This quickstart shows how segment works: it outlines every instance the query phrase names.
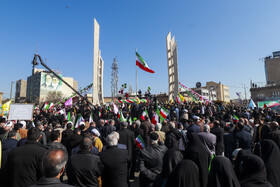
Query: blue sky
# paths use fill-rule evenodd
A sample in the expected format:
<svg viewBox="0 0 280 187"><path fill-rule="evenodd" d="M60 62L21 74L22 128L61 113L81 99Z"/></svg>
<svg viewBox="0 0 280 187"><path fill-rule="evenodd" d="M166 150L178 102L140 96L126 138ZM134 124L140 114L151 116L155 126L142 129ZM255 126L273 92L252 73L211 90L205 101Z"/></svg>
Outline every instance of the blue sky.
<svg viewBox="0 0 280 187"><path fill-rule="evenodd" d="M92 83L93 53L93 19L96 18L100 25L100 44L101 54L104 61L104 96L110 96L111 64L117 56L119 68L119 85L126 83L135 89L135 47L148 64L156 73L151 74L138 70L138 89L146 90L149 85L152 93L168 92L168 84L166 48L166 36L170 30L175 37L178 45L179 80L189 87L194 87L196 82L200 81L204 85L206 81L220 81L230 87L231 97L236 99L235 92L240 91L244 97L243 83L249 88L250 80L257 82L265 82L264 63L258 60L280 49L280 27L279 23L280 13L280 1L274 0L267 1L259 0L237 0L233 1L217 0L143 0L139 1L133 0L85 0L81 1L73 0L2 0L0 4L0 48L1 82L0 91L5 92L4 97L9 97L11 81L27 78L31 73L32 67L31 62L36 49L41 57L46 60L47 65L53 69L58 69L62 71L63 76L72 77L78 81L80 87L84 87Z"/></svg>

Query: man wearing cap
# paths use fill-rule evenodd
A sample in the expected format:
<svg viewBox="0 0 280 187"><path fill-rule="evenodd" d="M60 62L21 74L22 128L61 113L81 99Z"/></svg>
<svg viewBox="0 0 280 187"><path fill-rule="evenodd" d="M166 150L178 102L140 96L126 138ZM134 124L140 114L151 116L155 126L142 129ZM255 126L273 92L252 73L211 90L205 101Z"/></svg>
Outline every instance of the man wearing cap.
<svg viewBox="0 0 280 187"><path fill-rule="evenodd" d="M139 178L141 187L152 187L157 175L161 172L162 168L164 152L165 153L167 149L168 148L164 145L160 145L158 144L159 136L157 133L151 132L149 138L150 136L151 145L146 147L142 150L141 149L139 165L140 165L140 174Z"/></svg>
<svg viewBox="0 0 280 187"><path fill-rule="evenodd" d="M99 131L96 129L92 129L91 133L92 135L93 140L93 144L97 149L98 147L99 152L101 152L103 147L103 144L99 137L100 135Z"/></svg>

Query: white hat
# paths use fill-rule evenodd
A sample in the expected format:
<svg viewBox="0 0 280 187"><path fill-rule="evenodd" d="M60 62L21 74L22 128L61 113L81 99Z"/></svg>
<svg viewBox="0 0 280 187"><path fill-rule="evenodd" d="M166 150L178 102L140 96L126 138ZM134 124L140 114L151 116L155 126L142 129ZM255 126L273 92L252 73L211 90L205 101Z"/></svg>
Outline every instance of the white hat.
<svg viewBox="0 0 280 187"><path fill-rule="evenodd" d="M24 121L20 121L19 124L20 122L23 126L24 128L26 126L26 122Z"/></svg>
<svg viewBox="0 0 280 187"><path fill-rule="evenodd" d="M85 125L85 122L81 121L83 122L80 122L80 126L83 125Z"/></svg>
<svg viewBox="0 0 280 187"><path fill-rule="evenodd" d="M5 125L5 127L12 127L13 123L12 121L8 121Z"/></svg>
<svg viewBox="0 0 280 187"><path fill-rule="evenodd" d="M99 131L96 129L92 129L92 133L99 137L100 135Z"/></svg>

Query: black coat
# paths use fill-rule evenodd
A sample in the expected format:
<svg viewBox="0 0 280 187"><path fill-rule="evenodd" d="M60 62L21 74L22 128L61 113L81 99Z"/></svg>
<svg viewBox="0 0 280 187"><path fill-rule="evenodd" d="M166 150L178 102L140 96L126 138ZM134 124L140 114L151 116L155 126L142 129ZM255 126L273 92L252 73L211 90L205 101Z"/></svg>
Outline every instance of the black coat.
<svg viewBox="0 0 280 187"><path fill-rule="evenodd" d="M266 139L268 140L263 140L260 142L261 146L261 150L262 155L261 155L266 167L267 171L267 180L274 186L280 186L280 164L279 160L280 156L280 152L278 147L274 141L270 140Z"/></svg>
<svg viewBox="0 0 280 187"><path fill-rule="evenodd" d="M85 151L81 150L76 154L71 156L68 162L67 167L68 184L70 184L76 186L83 186L98 187L99 185L98 181L98 177L101 176L102 171L104 166L100 160L99 156L97 156L93 154L92 155L90 151Z"/></svg>
<svg viewBox="0 0 280 187"><path fill-rule="evenodd" d="M267 181L267 177L266 174L267 174L265 165L263 161L260 157L257 156L252 154L249 154L242 157L241 156L240 163L242 163L242 167L239 168L240 177L239 180L241 186L244 187L272 187L272 185Z"/></svg>
<svg viewBox="0 0 280 187"><path fill-rule="evenodd" d="M71 135L67 141L66 146L66 148L68 152L69 156L71 156L72 150L74 148L78 146L82 140L84 138L80 135L78 134L74 134L72 135Z"/></svg>
<svg viewBox="0 0 280 187"><path fill-rule="evenodd" d="M170 176L168 179L166 186L167 187L199 187L201 182L199 179L199 171L198 167L193 161L189 160L182 160L177 166L174 171Z"/></svg>
<svg viewBox="0 0 280 187"><path fill-rule="evenodd" d="M232 160L232 154L235 148L234 142L234 138L232 134L233 133L225 133L224 136L224 142L225 152L225 156L231 160Z"/></svg>
<svg viewBox="0 0 280 187"><path fill-rule="evenodd" d="M261 140L269 138L269 132L271 131L268 125L264 124L262 128L261 129L260 137L259 134L260 126L257 127L256 136L255 142L260 142Z"/></svg>
<svg viewBox="0 0 280 187"><path fill-rule="evenodd" d="M219 127L215 127L211 129L211 134L212 132L215 136L216 134L216 155L222 155L222 154L224 151L224 140L223 138L224 132L223 128Z"/></svg>
<svg viewBox="0 0 280 187"><path fill-rule="evenodd" d="M100 153L100 158L104 166L104 168L101 176L102 180L102 187L113 187L111 186L118 187L127 187L129 186L128 181L128 169L130 162L130 158L127 150L120 149L115 146L108 146L105 151Z"/></svg>
<svg viewBox="0 0 280 187"><path fill-rule="evenodd" d="M108 124L110 125L105 126L105 132L104 137L105 135L104 139L105 138L111 133L114 131L116 131L116 127L112 125Z"/></svg>
<svg viewBox="0 0 280 187"><path fill-rule="evenodd" d="M178 149L179 147L179 140L181 139L182 135L177 129L173 129L168 132L166 134L165 142L164 142L167 148L173 148Z"/></svg>
<svg viewBox="0 0 280 187"><path fill-rule="evenodd" d="M122 129L118 131L120 139L119 137L119 143L122 144L126 145L127 147L127 148L130 158L132 158L132 154L135 147L135 140L134 133L128 129L127 128L123 128L125 129Z"/></svg>
<svg viewBox="0 0 280 187"><path fill-rule="evenodd" d="M161 170L162 170L163 158L164 155L167 150L167 147L164 145L153 144L151 145L146 147L141 151L139 164L140 170L140 178L139 176L140 182L140 186L151 186L155 180L157 175L160 174Z"/></svg>
<svg viewBox="0 0 280 187"><path fill-rule="evenodd" d="M235 136L235 148L241 148L245 150L249 153L251 152L252 142L252 138L251 134L246 131L242 130L238 132L237 132Z"/></svg>
<svg viewBox="0 0 280 187"><path fill-rule="evenodd" d="M55 178L41 178L37 183L36 185L32 185L31 187L73 187L70 185L61 183L59 179Z"/></svg>
<svg viewBox="0 0 280 187"><path fill-rule="evenodd" d="M2 143L2 155L1 166L3 167L6 162L9 152L13 149L17 147L18 140L11 138L9 138L5 140Z"/></svg>
<svg viewBox="0 0 280 187"><path fill-rule="evenodd" d="M207 186L208 176L208 168L210 161L210 154L196 133L190 133L189 135L188 133L188 138L189 142L184 156L186 159L189 159L195 162L199 169L199 173L200 185L201 187L205 187Z"/></svg>
<svg viewBox="0 0 280 187"><path fill-rule="evenodd" d="M11 151L8 156L7 161L2 171L0 172L3 172L2 181L6 181L6 186L13 187L13 186L18 187L23 187L30 186L36 183L42 176L42 171L41 164L42 158L46 150L47 149L40 144L41 143L28 141L27 140L26 144Z"/></svg>
<svg viewBox="0 0 280 187"><path fill-rule="evenodd" d="M212 160L211 164L211 168L209 176L208 185L208 187L240 187L239 181L238 180L232 167L232 165L229 159L225 157L221 156L217 156Z"/></svg>
<svg viewBox="0 0 280 187"><path fill-rule="evenodd" d="M67 129L63 131L62 134L62 138L61 142L65 147L66 145L66 144L70 136L73 135L73 130L71 129Z"/></svg>

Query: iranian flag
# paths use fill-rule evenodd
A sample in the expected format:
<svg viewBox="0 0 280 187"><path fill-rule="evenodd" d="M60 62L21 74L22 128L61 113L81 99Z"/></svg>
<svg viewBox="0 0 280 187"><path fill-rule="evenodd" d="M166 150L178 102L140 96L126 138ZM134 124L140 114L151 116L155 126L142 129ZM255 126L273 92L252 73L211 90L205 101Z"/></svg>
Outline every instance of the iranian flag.
<svg viewBox="0 0 280 187"><path fill-rule="evenodd" d="M79 128L81 126L81 122L84 122L84 120L81 114L78 116L78 117L77 121L75 125L75 128Z"/></svg>
<svg viewBox="0 0 280 187"><path fill-rule="evenodd" d="M67 120L70 121L71 121L71 113L69 111L67 114Z"/></svg>
<svg viewBox="0 0 280 187"><path fill-rule="evenodd" d="M52 109L54 107L54 103L52 101L49 105L48 109Z"/></svg>
<svg viewBox="0 0 280 187"><path fill-rule="evenodd" d="M120 121L123 122L128 120L125 118L124 117L122 111L120 111Z"/></svg>
<svg viewBox="0 0 280 187"><path fill-rule="evenodd" d="M142 137L140 136L142 135L138 135L135 140L137 146L141 149L143 149L145 147L145 143Z"/></svg>
<svg viewBox="0 0 280 187"><path fill-rule="evenodd" d="M235 115L233 115L233 122L238 122L239 120L239 118Z"/></svg>
<svg viewBox="0 0 280 187"><path fill-rule="evenodd" d="M129 120L130 125L132 125L133 121L132 122L132 117L130 117Z"/></svg>
<svg viewBox="0 0 280 187"><path fill-rule="evenodd" d="M160 115L162 122L165 118L166 119L170 112L166 109L163 107L160 109Z"/></svg>
<svg viewBox="0 0 280 187"><path fill-rule="evenodd" d="M157 113L158 112L154 112L153 119L152 117L151 123L155 125L158 123L159 123L159 117Z"/></svg>
<svg viewBox="0 0 280 187"><path fill-rule="evenodd" d="M267 108L272 108L280 105L280 104L274 101L272 102L271 102L267 104L266 105Z"/></svg>
<svg viewBox="0 0 280 187"><path fill-rule="evenodd" d="M50 105L46 102L45 101L43 108L44 109L46 109L47 110L49 106Z"/></svg>
<svg viewBox="0 0 280 187"><path fill-rule="evenodd" d="M142 112L141 119L145 121L145 116L148 116L148 114L147 110L146 110Z"/></svg>
<svg viewBox="0 0 280 187"><path fill-rule="evenodd" d="M149 68L147 64L141 56L136 52L136 65L140 67L139 68L147 72L152 73L156 73L154 71Z"/></svg>
<svg viewBox="0 0 280 187"><path fill-rule="evenodd" d="M90 114L89 123L93 122L93 114L92 113Z"/></svg>

